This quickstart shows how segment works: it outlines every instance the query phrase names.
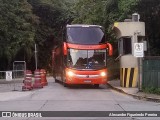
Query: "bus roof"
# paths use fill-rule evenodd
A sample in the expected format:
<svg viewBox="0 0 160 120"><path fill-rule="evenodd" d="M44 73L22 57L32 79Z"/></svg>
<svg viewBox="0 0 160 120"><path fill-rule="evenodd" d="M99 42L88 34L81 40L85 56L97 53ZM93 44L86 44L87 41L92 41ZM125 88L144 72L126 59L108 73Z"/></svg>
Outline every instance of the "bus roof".
<svg viewBox="0 0 160 120"><path fill-rule="evenodd" d="M73 24L71 25L67 25L67 27L97 27L102 28L102 26L98 25L93 25L81 24Z"/></svg>

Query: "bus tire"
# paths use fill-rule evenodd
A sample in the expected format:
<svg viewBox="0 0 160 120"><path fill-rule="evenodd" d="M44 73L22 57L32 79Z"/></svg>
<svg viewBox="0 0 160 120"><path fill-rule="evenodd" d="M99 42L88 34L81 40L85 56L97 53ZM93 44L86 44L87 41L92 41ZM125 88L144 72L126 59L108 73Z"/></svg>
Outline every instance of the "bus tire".
<svg viewBox="0 0 160 120"><path fill-rule="evenodd" d="M94 84L94 86L95 88L99 88L99 84Z"/></svg>
<svg viewBox="0 0 160 120"><path fill-rule="evenodd" d="M68 87L68 84L64 83L63 82L64 87Z"/></svg>
<svg viewBox="0 0 160 120"><path fill-rule="evenodd" d="M56 78L55 81L55 83L58 83L59 82Z"/></svg>

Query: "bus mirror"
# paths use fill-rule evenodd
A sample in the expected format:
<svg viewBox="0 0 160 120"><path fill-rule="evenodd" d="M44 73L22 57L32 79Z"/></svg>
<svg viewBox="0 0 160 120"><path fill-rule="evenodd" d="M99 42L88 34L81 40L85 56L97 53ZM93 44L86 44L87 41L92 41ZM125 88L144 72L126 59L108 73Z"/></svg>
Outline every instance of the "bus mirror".
<svg viewBox="0 0 160 120"><path fill-rule="evenodd" d="M64 55L67 55L67 46L66 42L64 42L63 47L63 51Z"/></svg>
<svg viewBox="0 0 160 120"><path fill-rule="evenodd" d="M109 43L107 43L107 45L109 56L112 56L113 54L113 48L111 44Z"/></svg>

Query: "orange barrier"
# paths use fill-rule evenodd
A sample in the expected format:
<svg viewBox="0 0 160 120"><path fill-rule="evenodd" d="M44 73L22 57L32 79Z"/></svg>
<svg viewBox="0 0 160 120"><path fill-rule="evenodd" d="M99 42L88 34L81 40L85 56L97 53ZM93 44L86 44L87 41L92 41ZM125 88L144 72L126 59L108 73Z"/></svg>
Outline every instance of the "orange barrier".
<svg viewBox="0 0 160 120"><path fill-rule="evenodd" d="M41 84L44 86L48 85L48 83L46 77L46 73L45 69L41 69L40 71L41 79Z"/></svg>
<svg viewBox="0 0 160 120"><path fill-rule="evenodd" d="M22 91L28 90L32 90L33 89L32 84L32 74L31 70L26 70L25 73L25 78L23 82L24 84L24 86L22 86Z"/></svg>
<svg viewBox="0 0 160 120"><path fill-rule="evenodd" d="M42 86L41 81L40 70L35 70L34 73L34 81L33 88L43 88L43 84Z"/></svg>

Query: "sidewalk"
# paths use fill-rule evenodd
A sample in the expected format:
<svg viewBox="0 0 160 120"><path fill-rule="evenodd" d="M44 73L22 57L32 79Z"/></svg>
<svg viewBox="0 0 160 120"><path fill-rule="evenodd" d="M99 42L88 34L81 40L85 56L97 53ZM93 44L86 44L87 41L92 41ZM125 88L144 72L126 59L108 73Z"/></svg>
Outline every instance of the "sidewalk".
<svg viewBox="0 0 160 120"><path fill-rule="evenodd" d="M140 93L138 88L125 88L120 86L120 80L110 80L112 81L108 81L108 85L113 89L119 92L132 96L135 98L140 99L151 101L160 102L160 95L151 94L142 92L141 91Z"/></svg>

